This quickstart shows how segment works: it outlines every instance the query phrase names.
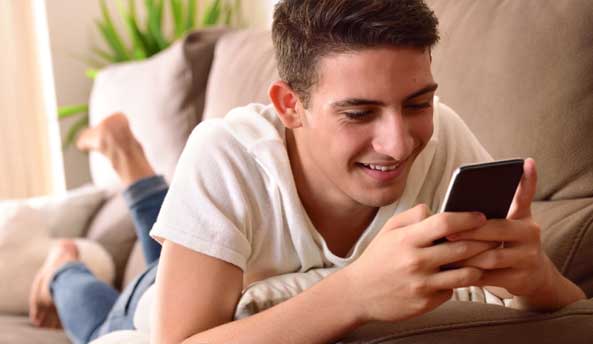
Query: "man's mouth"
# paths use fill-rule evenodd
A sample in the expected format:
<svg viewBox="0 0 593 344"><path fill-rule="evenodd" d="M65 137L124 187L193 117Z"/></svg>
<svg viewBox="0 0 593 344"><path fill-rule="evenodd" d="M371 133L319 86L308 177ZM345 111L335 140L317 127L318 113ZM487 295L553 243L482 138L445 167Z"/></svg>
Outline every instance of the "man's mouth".
<svg viewBox="0 0 593 344"><path fill-rule="evenodd" d="M366 163L360 162L356 164L362 169L365 174L369 176L375 180L383 183L392 181L401 175L408 159L399 162L385 163Z"/></svg>
<svg viewBox="0 0 593 344"><path fill-rule="evenodd" d="M360 163L365 167L374 170L386 172L384 171L390 171L395 169L401 165L401 163L398 163L390 165L382 165L370 164Z"/></svg>

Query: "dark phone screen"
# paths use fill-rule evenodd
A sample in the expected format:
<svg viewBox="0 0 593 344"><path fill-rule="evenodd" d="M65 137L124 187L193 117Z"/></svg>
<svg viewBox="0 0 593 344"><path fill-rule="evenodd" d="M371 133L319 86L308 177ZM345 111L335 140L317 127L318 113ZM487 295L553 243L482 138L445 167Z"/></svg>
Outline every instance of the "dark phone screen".
<svg viewBox="0 0 593 344"><path fill-rule="evenodd" d="M517 187L523 173L523 159L515 159L484 164L465 166L461 167L460 171L453 184L444 211L449 212L464 212L473 211L482 212L489 219L504 219L506 217Z"/></svg>
<svg viewBox="0 0 593 344"><path fill-rule="evenodd" d="M444 207L443 211L448 212L481 212L489 219L502 219L506 218L508 212L518 185L523 174L524 159L514 159L481 164L469 165L460 167L459 172L455 178ZM445 242L447 238L442 238L435 241L435 244Z"/></svg>

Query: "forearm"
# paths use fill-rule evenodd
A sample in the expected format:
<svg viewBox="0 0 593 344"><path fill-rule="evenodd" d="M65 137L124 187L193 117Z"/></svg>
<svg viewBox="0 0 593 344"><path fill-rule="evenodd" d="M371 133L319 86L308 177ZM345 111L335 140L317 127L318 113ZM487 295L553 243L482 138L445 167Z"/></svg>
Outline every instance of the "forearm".
<svg viewBox="0 0 593 344"><path fill-rule="evenodd" d="M343 276L340 272L336 272L300 294L288 300L265 311L244 319L231 322L195 335L183 343L215 343L222 342L245 343L326 343L336 340L350 331L363 324L356 306L351 300L351 295Z"/></svg>

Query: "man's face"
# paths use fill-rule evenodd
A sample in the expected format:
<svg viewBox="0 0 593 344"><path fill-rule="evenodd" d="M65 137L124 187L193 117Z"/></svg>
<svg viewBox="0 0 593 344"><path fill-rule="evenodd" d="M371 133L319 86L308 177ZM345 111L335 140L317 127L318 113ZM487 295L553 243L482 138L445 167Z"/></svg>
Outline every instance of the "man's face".
<svg viewBox="0 0 593 344"><path fill-rule="evenodd" d="M375 48L331 55L321 58L318 67L319 82L312 87L309 109L297 108L302 120L302 127L294 131L307 179L314 182L315 190L321 190L334 200L351 201L363 206L378 207L392 203L402 195L412 163L428 142L433 132L433 98L436 87L430 68L431 60L429 51L410 48Z"/></svg>

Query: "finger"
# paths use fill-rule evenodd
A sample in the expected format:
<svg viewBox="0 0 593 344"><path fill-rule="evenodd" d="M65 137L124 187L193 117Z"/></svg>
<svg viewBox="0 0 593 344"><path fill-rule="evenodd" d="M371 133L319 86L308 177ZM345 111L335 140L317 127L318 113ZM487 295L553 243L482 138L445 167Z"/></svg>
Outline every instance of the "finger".
<svg viewBox="0 0 593 344"><path fill-rule="evenodd" d="M512 202L507 218L510 219L521 219L531 216L531 204L536 193L537 181L537 174L535 162L532 158L526 158L523 168L524 172Z"/></svg>
<svg viewBox="0 0 593 344"><path fill-rule="evenodd" d="M419 255L420 259L425 258L431 268L436 268L455 262L467 260L499 245L498 243L466 240L466 241L448 242L423 249L419 251Z"/></svg>
<svg viewBox="0 0 593 344"><path fill-rule="evenodd" d="M383 228L385 230L390 230L407 226L417 223L431 216L431 212L429 208L424 204L419 204L403 212L393 215L387 222Z"/></svg>
<svg viewBox="0 0 593 344"><path fill-rule="evenodd" d="M482 276L483 272L479 269L471 267L466 267L462 268L443 271L432 275L428 278L426 283L428 284L429 288L436 290L442 290L466 287L474 285L479 282Z"/></svg>
<svg viewBox="0 0 593 344"><path fill-rule="evenodd" d="M488 270L510 268L518 268L523 266L530 261L526 258L525 248L496 248L481 253L456 264L456 266L473 267Z"/></svg>
<svg viewBox="0 0 593 344"><path fill-rule="evenodd" d="M412 232L415 237L416 244L425 247L432 246L434 241L445 237L449 235L477 228L484 225L486 223L486 219L483 214L475 212L446 212L434 215L421 222L414 225L414 228L411 228Z"/></svg>
<svg viewBox="0 0 593 344"><path fill-rule="evenodd" d="M516 242L527 241L531 236L529 229L525 227L521 221L505 220L494 219L492 220L488 220L485 225L475 229L459 233L452 234L447 236L448 241L471 240L504 242Z"/></svg>

